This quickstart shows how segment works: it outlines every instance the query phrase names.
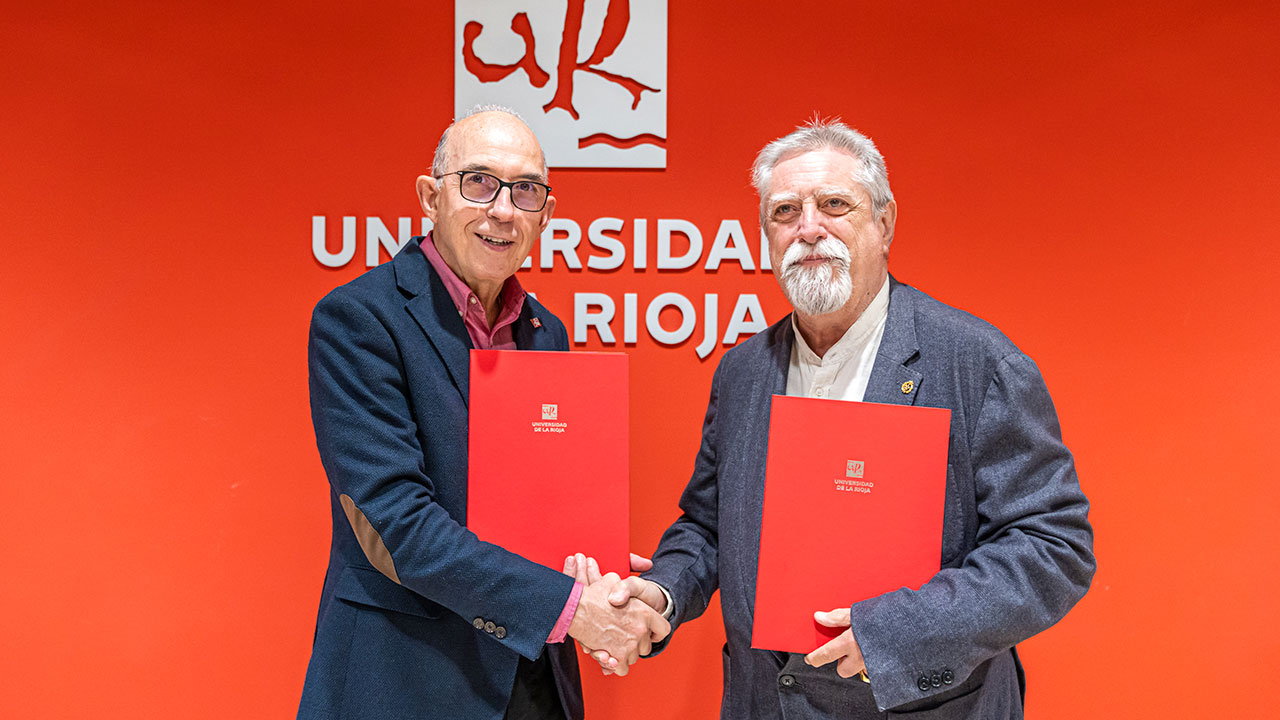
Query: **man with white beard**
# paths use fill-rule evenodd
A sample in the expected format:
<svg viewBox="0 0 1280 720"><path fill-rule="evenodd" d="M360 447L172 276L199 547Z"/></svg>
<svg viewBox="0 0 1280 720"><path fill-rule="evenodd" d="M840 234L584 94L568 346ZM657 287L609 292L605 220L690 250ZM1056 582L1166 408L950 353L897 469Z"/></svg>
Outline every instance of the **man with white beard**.
<svg viewBox="0 0 1280 720"><path fill-rule="evenodd" d="M795 313L724 354L716 371L693 474L679 503L683 513L662 537L649 573L622 581L609 598L617 605L637 596L670 619L673 630L704 612L715 590L720 589L726 635L722 718L878 718L912 711L931 718L1023 718L1025 679L1014 645L1056 623L1087 592L1095 567L1087 508L1047 390L1034 363L993 326L892 279L887 266L897 213L883 158L870 139L838 122L814 122L766 146L756 159L752 174L775 273ZM814 608L816 621L845 632L806 656L750 648L771 395L779 394L947 408L952 412L940 571L918 591L905 588L840 608ZM793 552L829 554L833 573L858 573L859 559L887 549L849 545L844 528L834 525L824 547L794 547Z"/></svg>

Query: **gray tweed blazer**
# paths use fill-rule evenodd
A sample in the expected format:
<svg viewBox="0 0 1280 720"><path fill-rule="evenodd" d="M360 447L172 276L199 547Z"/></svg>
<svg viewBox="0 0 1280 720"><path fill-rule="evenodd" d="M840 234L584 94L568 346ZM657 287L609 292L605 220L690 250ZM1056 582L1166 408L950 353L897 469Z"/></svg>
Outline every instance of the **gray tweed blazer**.
<svg viewBox="0 0 1280 720"><path fill-rule="evenodd" d="M693 474L679 503L683 513L663 535L647 577L669 589L674 601L673 628L702 614L719 588L727 640L723 653L722 718L1022 718L1026 683L1013 646L1057 622L1087 592L1095 567L1087 501L1078 484L1072 455L1064 445L1051 398L1035 364L993 326L892 279L885 331L864 400L947 408L952 411L940 572L917 592L905 588L852 605L852 628L865 657L871 684L838 677L832 664L818 670L804 664L802 656L750 648L771 395L784 394L793 338L790 316L726 353L716 370ZM860 548L843 546L837 529L826 548L797 547L794 552L844 553L843 571L857 573Z"/></svg>

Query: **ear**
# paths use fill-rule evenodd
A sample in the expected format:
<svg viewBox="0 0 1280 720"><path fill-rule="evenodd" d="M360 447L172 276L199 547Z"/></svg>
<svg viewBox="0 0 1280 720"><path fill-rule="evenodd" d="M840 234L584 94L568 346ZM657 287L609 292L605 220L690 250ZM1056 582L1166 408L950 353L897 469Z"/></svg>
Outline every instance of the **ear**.
<svg viewBox="0 0 1280 720"><path fill-rule="evenodd" d="M434 224L438 219L437 204L439 197L440 187L436 179L427 175L417 177L416 187L421 207L424 213Z"/></svg>
<svg viewBox="0 0 1280 720"><path fill-rule="evenodd" d="M549 195L542 211L539 226L540 233L545 229L553 214L556 204L556 199L553 195Z"/></svg>
<svg viewBox="0 0 1280 720"><path fill-rule="evenodd" d="M883 249L887 253L891 245L893 239L896 220L896 200L890 200L876 221L879 225L884 239Z"/></svg>

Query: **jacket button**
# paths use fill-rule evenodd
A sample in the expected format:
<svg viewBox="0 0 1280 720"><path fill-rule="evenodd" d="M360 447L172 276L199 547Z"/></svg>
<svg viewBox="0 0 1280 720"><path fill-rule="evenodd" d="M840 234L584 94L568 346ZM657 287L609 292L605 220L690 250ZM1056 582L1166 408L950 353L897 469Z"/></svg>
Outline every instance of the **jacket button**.
<svg viewBox="0 0 1280 720"><path fill-rule="evenodd" d="M942 678L940 674L935 672L932 675L930 679L930 683L933 688L940 688L942 685Z"/></svg>
<svg viewBox="0 0 1280 720"><path fill-rule="evenodd" d="M795 678L791 675L787 674L783 675L779 678L779 682L782 687L788 688L792 687L795 683Z"/></svg>
<svg viewBox="0 0 1280 720"><path fill-rule="evenodd" d="M923 675L918 678L917 687L923 692L928 692L931 688L931 684L929 678Z"/></svg>
<svg viewBox="0 0 1280 720"><path fill-rule="evenodd" d="M484 629L484 619L478 617L473 620L473 627L478 630Z"/></svg>
<svg viewBox="0 0 1280 720"><path fill-rule="evenodd" d="M490 634L494 633L496 628L496 623L489 621L484 624L484 631Z"/></svg>
<svg viewBox="0 0 1280 720"><path fill-rule="evenodd" d="M941 675L942 682L947 685L953 684L954 680L954 673L949 669L944 669Z"/></svg>
<svg viewBox="0 0 1280 720"><path fill-rule="evenodd" d="M505 638L506 634L506 629L502 626L496 626L494 633L496 638L501 639Z"/></svg>

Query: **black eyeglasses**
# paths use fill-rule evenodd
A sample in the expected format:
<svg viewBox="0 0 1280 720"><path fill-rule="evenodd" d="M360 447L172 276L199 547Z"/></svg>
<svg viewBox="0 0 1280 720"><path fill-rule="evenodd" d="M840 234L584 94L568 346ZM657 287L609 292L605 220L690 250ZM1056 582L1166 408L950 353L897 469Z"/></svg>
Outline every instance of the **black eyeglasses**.
<svg viewBox="0 0 1280 720"><path fill-rule="evenodd" d="M504 181L490 174L477 171L456 171L450 174L459 175L459 190L463 198L471 202L486 203L493 201L503 188L509 188L512 204L518 209L529 212L540 212L545 205L551 189L550 185L530 180ZM435 176L439 179L445 176Z"/></svg>

